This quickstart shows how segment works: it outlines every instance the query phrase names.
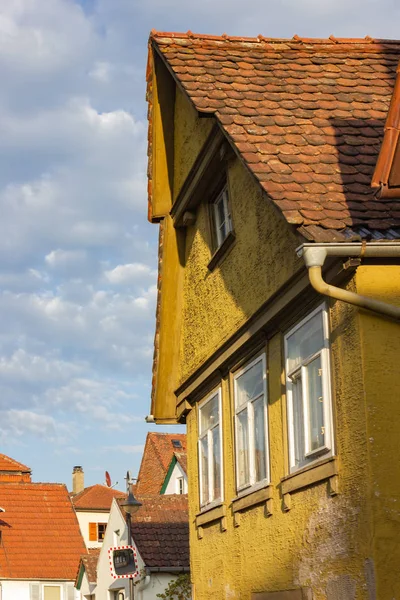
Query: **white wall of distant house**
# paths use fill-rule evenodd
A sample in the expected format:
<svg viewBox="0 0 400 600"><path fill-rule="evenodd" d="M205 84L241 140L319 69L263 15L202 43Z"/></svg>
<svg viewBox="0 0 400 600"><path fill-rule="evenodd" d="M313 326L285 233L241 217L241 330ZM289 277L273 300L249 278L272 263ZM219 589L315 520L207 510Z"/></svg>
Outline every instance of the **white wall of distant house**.
<svg viewBox="0 0 400 600"><path fill-rule="evenodd" d="M179 463L177 462L174 468L164 494L168 495L171 494L179 494L179 478L183 477L183 489L184 489L183 493L186 494L188 493L188 488L187 477L185 473Z"/></svg>
<svg viewBox="0 0 400 600"><path fill-rule="evenodd" d="M76 512L81 532L84 539L85 544L87 548L99 548L102 546L102 542L94 541L89 541L89 523L107 523L109 518L109 512L102 512L86 511L76 510Z"/></svg>
<svg viewBox="0 0 400 600"><path fill-rule="evenodd" d="M108 548L116 546L127 545L128 541L128 533L126 523L115 500L113 500L108 524L103 544L98 561L97 574L96 600L114 600L113 593L111 593L123 590L125 599L129 599L129 579L113 579L110 569ZM171 580L175 579L177 576L166 573L152 573L148 585L144 587L146 581L143 574L143 579L135 584L135 600L157 600L157 594L162 593L166 588ZM138 552L138 570L142 571L145 565Z"/></svg>
<svg viewBox="0 0 400 600"><path fill-rule="evenodd" d="M49 581L41 582L36 580L31 582L27 581L13 580L2 580L0 583L0 600L32 600L31 595L31 583L39 584L39 598L35 597L35 600L43 600L44 596L43 587L45 585L52 585L52 584L60 586L60 600L79 600L79 595L74 589L72 581L68 583L59 581Z"/></svg>

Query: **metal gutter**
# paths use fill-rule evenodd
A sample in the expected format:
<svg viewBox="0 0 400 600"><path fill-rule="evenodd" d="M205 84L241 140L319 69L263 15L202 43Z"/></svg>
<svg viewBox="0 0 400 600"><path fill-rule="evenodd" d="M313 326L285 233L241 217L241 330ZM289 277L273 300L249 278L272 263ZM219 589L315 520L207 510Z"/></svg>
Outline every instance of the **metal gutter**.
<svg viewBox="0 0 400 600"><path fill-rule="evenodd" d="M383 242L359 243L326 243L304 244L296 250L298 256L303 257L307 268L311 285L318 293L387 316L396 320L400 320L400 307L336 287L327 283L322 276L322 270L325 260L328 256L339 257L380 258L400 258L400 243Z"/></svg>
<svg viewBox="0 0 400 600"><path fill-rule="evenodd" d="M146 573L160 572L161 573L189 573L190 571L190 567L146 567Z"/></svg>

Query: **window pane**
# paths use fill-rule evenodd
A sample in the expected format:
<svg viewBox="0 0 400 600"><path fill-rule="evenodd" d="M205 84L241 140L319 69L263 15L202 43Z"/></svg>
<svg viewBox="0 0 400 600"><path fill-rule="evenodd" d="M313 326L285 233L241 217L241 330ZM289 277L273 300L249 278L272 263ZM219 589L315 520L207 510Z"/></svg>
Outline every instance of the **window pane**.
<svg viewBox="0 0 400 600"><path fill-rule="evenodd" d="M306 366L308 392L309 434L309 446L311 452L325 446L325 437L324 416L323 403L322 380L322 369L321 356L319 356Z"/></svg>
<svg viewBox="0 0 400 600"><path fill-rule="evenodd" d="M43 589L44 593L44 600L60 600L60 587L58 586L47 586L45 585Z"/></svg>
<svg viewBox="0 0 400 600"><path fill-rule="evenodd" d="M237 415L237 453L238 475L238 486L240 487L250 483L249 478L249 451L248 428L248 411L245 409Z"/></svg>
<svg viewBox="0 0 400 600"><path fill-rule="evenodd" d="M258 396L263 393L263 362L260 360L236 379L236 406L240 406L246 402Z"/></svg>
<svg viewBox="0 0 400 600"><path fill-rule="evenodd" d="M293 405L293 423L294 445L294 462L296 467L302 466L304 462L304 423L302 397L302 386L301 377L299 376L293 383L293 393L292 397Z"/></svg>
<svg viewBox="0 0 400 600"><path fill-rule="evenodd" d="M209 472L208 455L208 446L207 435L200 442L200 448L201 458L200 456L201 464L201 504L206 504L209 500L209 493L208 476Z"/></svg>
<svg viewBox="0 0 400 600"><path fill-rule="evenodd" d="M264 397L261 397L253 403L254 427L254 450L255 454L254 458L255 468L255 481L257 482L265 479L267 475L266 470L266 459L265 436L265 414Z"/></svg>
<svg viewBox="0 0 400 600"><path fill-rule="evenodd" d="M288 369L291 371L308 357L313 355L322 348L324 343L323 328L322 313L318 312L315 316L310 319L305 323L296 331L288 337L287 343L288 351Z"/></svg>
<svg viewBox="0 0 400 600"><path fill-rule="evenodd" d="M212 427L218 423L218 404L219 406L218 397L217 393L213 398L208 401L205 405L201 407L200 412L200 432L202 433L206 430Z"/></svg>
<svg viewBox="0 0 400 600"><path fill-rule="evenodd" d="M221 498L221 463L220 440L220 436L219 427L217 427L212 430L212 450L213 472L213 496L212 500L216 500Z"/></svg>

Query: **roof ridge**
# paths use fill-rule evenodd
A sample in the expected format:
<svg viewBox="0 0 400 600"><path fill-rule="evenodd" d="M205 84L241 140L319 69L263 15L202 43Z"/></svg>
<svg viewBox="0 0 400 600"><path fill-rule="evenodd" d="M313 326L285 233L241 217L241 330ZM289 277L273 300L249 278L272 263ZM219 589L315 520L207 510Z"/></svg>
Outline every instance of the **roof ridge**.
<svg viewBox="0 0 400 600"><path fill-rule="evenodd" d="M171 32L159 31L152 29L150 33L150 39L161 38L183 39L216 41L231 42L257 43L258 44L265 43L269 44L290 43L296 42L300 44L302 43L313 44L328 44L333 46L339 44L388 44L400 44L400 40L380 38L374 38L368 35L362 38L356 38L336 37L332 34L327 38L317 38L303 37L296 34L291 38L277 38L264 36L260 33L257 37L235 36L231 36L225 33L220 35L204 34L197 34L189 30L186 32Z"/></svg>
<svg viewBox="0 0 400 600"><path fill-rule="evenodd" d="M31 468L24 464L18 461L3 453L0 453L0 459L10 463L10 466L19 467L21 471L26 471L24 470L31 472Z"/></svg>

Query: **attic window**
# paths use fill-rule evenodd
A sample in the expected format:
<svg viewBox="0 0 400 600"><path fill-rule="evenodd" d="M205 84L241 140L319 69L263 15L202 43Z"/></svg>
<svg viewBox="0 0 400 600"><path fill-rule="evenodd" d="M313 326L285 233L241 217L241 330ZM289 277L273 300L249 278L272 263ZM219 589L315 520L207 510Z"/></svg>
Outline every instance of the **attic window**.
<svg viewBox="0 0 400 600"><path fill-rule="evenodd" d="M228 189L227 185L225 185L212 204L212 217L213 225L214 245L216 250L221 246L232 230L232 224L231 213L229 204Z"/></svg>
<svg viewBox="0 0 400 600"><path fill-rule="evenodd" d="M172 443L175 448L182 448L182 445L180 440L174 439L173 438Z"/></svg>

